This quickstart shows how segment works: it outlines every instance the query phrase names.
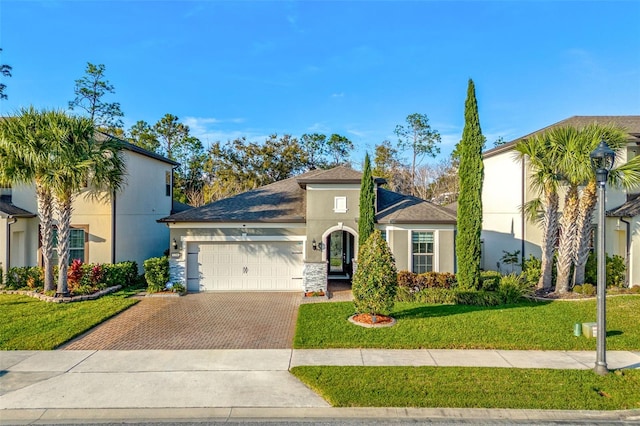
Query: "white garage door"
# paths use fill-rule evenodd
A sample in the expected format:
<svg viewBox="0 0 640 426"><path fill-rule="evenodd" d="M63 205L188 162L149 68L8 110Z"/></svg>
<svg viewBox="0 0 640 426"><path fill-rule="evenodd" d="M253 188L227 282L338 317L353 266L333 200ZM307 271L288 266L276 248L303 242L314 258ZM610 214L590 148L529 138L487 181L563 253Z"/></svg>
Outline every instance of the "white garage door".
<svg viewBox="0 0 640 426"><path fill-rule="evenodd" d="M187 282L189 291L281 291L302 290L303 256L302 252L303 242L279 242L189 243L187 247Z"/></svg>

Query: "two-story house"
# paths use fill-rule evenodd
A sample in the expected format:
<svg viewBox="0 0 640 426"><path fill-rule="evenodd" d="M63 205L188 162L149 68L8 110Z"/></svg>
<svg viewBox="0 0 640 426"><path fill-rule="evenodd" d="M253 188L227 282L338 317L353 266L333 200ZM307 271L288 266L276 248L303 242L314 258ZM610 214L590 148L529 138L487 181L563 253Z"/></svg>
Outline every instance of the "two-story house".
<svg viewBox="0 0 640 426"><path fill-rule="evenodd" d="M172 280L186 284L188 291L297 291L326 290L328 279L350 279L357 261L359 202L362 173L340 165L330 170L314 170L222 200L160 219L170 228ZM426 201L387 190L381 187L382 180L376 180L376 229L380 230L390 246L399 270L455 272L454 236L456 227L456 214Z"/></svg>
<svg viewBox="0 0 640 426"><path fill-rule="evenodd" d="M145 259L163 254L168 248L169 233L167 227L156 221L172 213L172 177L176 162L123 141L123 154L126 165L125 185L121 191L96 200L81 194L76 197L73 206L70 242L71 246L70 259L82 259L86 263L114 263L122 261L136 261L141 269ZM3 189L0 200L0 266L5 271L8 267L33 266L42 263L39 247L39 223L34 185L21 185L8 189ZM98 137L108 137L102 133Z"/></svg>
<svg viewBox="0 0 640 426"><path fill-rule="evenodd" d="M484 153L485 175L483 189L483 268L487 270L497 270L508 271L501 262L504 251L511 252L520 251L520 259L526 258L531 254L539 258L541 254L541 229L538 225L527 220L520 207L538 196L531 188L530 170L527 159L518 159L514 149L517 142L556 127L570 126L580 128L596 122L603 125L612 124L625 129L628 134L627 146L618 156L616 165L624 163L640 154L640 116L574 116L495 148L489 150ZM606 233L606 251L608 255L619 255L625 258L627 265L627 281L629 285L640 285L640 186L628 191L607 185L605 208L607 212ZM598 225L594 216L594 226Z"/></svg>

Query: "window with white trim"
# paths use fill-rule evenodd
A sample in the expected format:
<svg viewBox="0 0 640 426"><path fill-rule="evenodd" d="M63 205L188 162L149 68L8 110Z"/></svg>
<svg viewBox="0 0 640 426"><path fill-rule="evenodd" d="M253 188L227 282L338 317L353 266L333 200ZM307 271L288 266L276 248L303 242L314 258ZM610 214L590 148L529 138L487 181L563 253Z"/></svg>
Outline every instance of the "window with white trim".
<svg viewBox="0 0 640 426"><path fill-rule="evenodd" d="M347 197L345 196L337 196L335 197L334 198L334 212L337 213L345 213L348 211L347 206Z"/></svg>
<svg viewBox="0 0 640 426"><path fill-rule="evenodd" d="M426 231L412 231L412 272L417 273L422 273L434 271L434 261L435 237L434 232Z"/></svg>
<svg viewBox="0 0 640 426"><path fill-rule="evenodd" d="M83 226L79 227L73 227L70 229L69 242L69 264L71 264L74 259L80 259L84 264L87 260L88 238L88 227ZM58 230L54 226L53 233L53 241L52 262L55 266L58 262L57 244L58 242Z"/></svg>

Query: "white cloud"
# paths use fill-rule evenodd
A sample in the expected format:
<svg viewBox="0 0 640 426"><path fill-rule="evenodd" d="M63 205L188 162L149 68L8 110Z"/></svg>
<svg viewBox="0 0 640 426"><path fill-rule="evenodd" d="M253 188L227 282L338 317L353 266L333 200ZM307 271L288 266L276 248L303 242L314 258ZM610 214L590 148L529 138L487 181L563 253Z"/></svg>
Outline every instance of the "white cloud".
<svg viewBox="0 0 640 426"><path fill-rule="evenodd" d="M345 96L344 92L339 92L341 93L333 93L331 94L331 98L343 98Z"/></svg>

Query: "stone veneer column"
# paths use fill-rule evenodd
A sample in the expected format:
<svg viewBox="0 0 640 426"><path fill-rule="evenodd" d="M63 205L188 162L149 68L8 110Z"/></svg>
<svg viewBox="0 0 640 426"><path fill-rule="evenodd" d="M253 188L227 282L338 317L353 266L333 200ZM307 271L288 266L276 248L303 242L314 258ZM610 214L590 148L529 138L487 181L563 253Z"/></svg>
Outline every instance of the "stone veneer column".
<svg viewBox="0 0 640 426"><path fill-rule="evenodd" d="M304 268L303 281L304 292L312 292L321 291L326 294L327 290L327 261L322 262L305 262Z"/></svg>
<svg viewBox="0 0 640 426"><path fill-rule="evenodd" d="M179 259L169 258L169 269L170 279L171 283L178 283L182 284L187 288L186 276L185 259Z"/></svg>

